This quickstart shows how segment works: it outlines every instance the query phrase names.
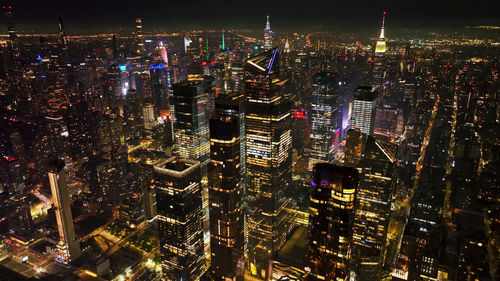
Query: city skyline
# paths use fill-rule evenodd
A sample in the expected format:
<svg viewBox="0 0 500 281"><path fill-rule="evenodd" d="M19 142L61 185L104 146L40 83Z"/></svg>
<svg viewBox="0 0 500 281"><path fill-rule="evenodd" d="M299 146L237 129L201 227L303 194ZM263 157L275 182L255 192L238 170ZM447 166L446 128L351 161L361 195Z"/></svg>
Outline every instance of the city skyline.
<svg viewBox="0 0 500 281"><path fill-rule="evenodd" d="M488 281L500 279L500 115L500 24L485 22L498 19L494 5L486 2L379 2L357 1L264 2L208 1L177 2L143 1L72 2L57 0L49 4L6 3L1 6L5 31L0 46L0 279L23 281L357 281ZM50 33L25 32L22 25L35 23L40 31L50 24Z"/></svg>

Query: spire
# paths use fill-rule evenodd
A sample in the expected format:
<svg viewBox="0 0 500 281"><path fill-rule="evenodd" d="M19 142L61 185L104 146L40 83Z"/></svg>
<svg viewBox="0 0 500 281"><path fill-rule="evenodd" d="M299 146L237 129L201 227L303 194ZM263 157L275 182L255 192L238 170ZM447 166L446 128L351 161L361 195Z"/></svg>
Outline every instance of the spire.
<svg viewBox="0 0 500 281"><path fill-rule="evenodd" d="M286 53L287 51L287 53L290 52L290 48L288 40L288 38L286 38L284 49Z"/></svg>
<svg viewBox="0 0 500 281"><path fill-rule="evenodd" d="M225 44L224 31L224 27L222 30L222 50L225 50Z"/></svg>
<svg viewBox="0 0 500 281"><path fill-rule="evenodd" d="M384 10L383 15L381 30L380 37L378 38L383 39L385 38L384 36L385 20L386 10L385 12Z"/></svg>
<svg viewBox="0 0 500 281"><path fill-rule="evenodd" d="M68 48L67 47L66 39L65 36L65 32L62 19L62 16L60 16L59 19L59 27L60 37L63 48L64 49Z"/></svg>
<svg viewBox="0 0 500 281"><path fill-rule="evenodd" d="M272 32L270 28L270 25L269 16L267 16L266 28L264 30L264 49L266 50L270 50L272 47Z"/></svg>

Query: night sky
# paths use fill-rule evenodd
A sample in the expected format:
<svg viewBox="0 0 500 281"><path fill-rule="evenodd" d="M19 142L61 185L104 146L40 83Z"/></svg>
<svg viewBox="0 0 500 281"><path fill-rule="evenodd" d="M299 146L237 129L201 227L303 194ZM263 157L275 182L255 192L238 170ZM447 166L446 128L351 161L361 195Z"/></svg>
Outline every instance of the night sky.
<svg viewBox="0 0 500 281"><path fill-rule="evenodd" d="M252 1L220 0L185 0L179 1L161 0L50 0L45 1L23 0L14 2L16 21L19 30L33 28L37 29L46 28L50 30L57 28L57 17L62 15L68 28L72 27L75 30L126 27L133 26L135 16L143 17L145 30L155 28L188 28L197 27L206 28L211 27L218 28L225 26L240 28L259 29L264 27L265 15L270 15L273 29L287 29L342 26L359 27L379 22L381 11L388 10L388 22L403 28L414 28L424 25L428 26L451 25L461 26L471 24L491 24L500 22L500 1L490 0L458 1L424 0L397 0L387 1L353 0L338 1L334 0L278 1L266 1L256 0Z"/></svg>

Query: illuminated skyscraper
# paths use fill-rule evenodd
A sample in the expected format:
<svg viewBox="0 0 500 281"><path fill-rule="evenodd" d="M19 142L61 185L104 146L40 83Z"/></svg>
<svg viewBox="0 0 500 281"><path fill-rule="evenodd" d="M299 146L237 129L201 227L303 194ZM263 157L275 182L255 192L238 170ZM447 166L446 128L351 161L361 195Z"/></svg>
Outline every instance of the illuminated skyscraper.
<svg viewBox="0 0 500 281"><path fill-rule="evenodd" d="M356 89L354 94L350 126L351 129L359 129L363 133L368 135L372 135L374 130L376 109L377 97L377 92L374 88L366 86L361 86Z"/></svg>
<svg viewBox="0 0 500 281"><path fill-rule="evenodd" d="M4 4L2 7L5 17L9 35L9 40L11 44L15 44L17 39L17 31L16 31L14 19L13 14L13 9L12 5Z"/></svg>
<svg viewBox="0 0 500 281"><path fill-rule="evenodd" d="M11 58L9 58L14 60L14 64L11 66L15 67L17 63L17 59L19 58L19 50L17 44L17 32L15 26L13 11L13 6L9 4L4 3L3 7L2 5L2 10L4 13L7 27L9 36L9 50Z"/></svg>
<svg viewBox="0 0 500 281"><path fill-rule="evenodd" d="M137 45L136 53L140 55L144 53L145 51L144 46L144 42L142 28L142 18L138 17L136 19L136 47Z"/></svg>
<svg viewBox="0 0 500 281"><path fill-rule="evenodd" d="M270 278L268 270L270 259L284 243L285 239L291 228L291 224L287 217L285 208L291 201L283 194L291 183L291 148L291 115L289 102L283 99L280 93L280 87L283 83L279 78L279 50L275 48L247 60L245 66L245 84L246 106L245 126L246 136L246 151L247 199L248 255L251 274L266 278Z"/></svg>
<svg viewBox="0 0 500 281"><path fill-rule="evenodd" d="M53 159L49 164L49 170L48 174L52 195L52 202L55 208L57 224L59 233L59 241L57 245L59 252L59 257L61 261L66 263L74 261L81 256L80 243L77 239L75 233L71 208L71 200L67 186L65 164L64 160L58 159Z"/></svg>
<svg viewBox="0 0 500 281"><path fill-rule="evenodd" d="M175 142L176 142L175 153L180 157L200 161L202 166L205 167L209 164L209 129L207 112L208 94L206 93L204 85L199 82L191 81L184 81L174 85L173 96L172 100L175 110L176 121L174 126Z"/></svg>
<svg viewBox="0 0 500 281"><path fill-rule="evenodd" d="M309 262L309 269L308 280L344 280L348 274L347 270L351 252L352 236L352 230L354 219L354 212L356 189L358 178L357 169L337 166L325 163L318 163L313 170L313 179L312 184L313 189L310 201L310 208L308 234L308 242L307 258Z"/></svg>
<svg viewBox="0 0 500 281"><path fill-rule="evenodd" d="M220 114L210 119L210 139L211 161L209 168L208 184L209 188L211 250L211 277L215 280L232 280L237 279L242 280L244 264L244 231L243 197L240 156L240 122L238 117L224 114Z"/></svg>
<svg viewBox="0 0 500 281"><path fill-rule="evenodd" d="M371 136L367 136L362 158L358 165L359 178L360 182L357 190L353 240L354 245L353 250L353 256L356 263L356 271L361 280L374 280L378 279L379 268L387 234L393 189L392 180L394 169L397 146L393 143L381 140Z"/></svg>
<svg viewBox="0 0 500 281"><path fill-rule="evenodd" d="M270 25L269 16L267 16L267 20L265 29L264 30L264 48L265 50L269 50L273 47L272 44L272 32L270 28Z"/></svg>
<svg viewBox="0 0 500 281"><path fill-rule="evenodd" d="M173 157L154 165L154 183L156 190L157 213L159 229L160 247L162 262L163 276L165 280L175 280L192 281L199 280L201 275L206 271L203 236L203 223L200 164L198 161L188 160Z"/></svg>
<svg viewBox="0 0 500 281"><path fill-rule="evenodd" d="M202 189L203 213L203 220L205 232L205 242L208 250L209 246L209 207L207 179L207 169L210 162L210 153L208 112L208 94L205 85L197 81L184 81L174 85L173 90L173 97L172 101L174 106L176 121L174 125L174 134L175 140L174 155L184 158L196 160L200 162Z"/></svg>
<svg viewBox="0 0 500 281"><path fill-rule="evenodd" d="M379 37L376 43L375 50L375 54L377 55L381 55L385 54L386 50L386 41L384 31L385 33L384 27L385 29L385 17L386 13L384 10L383 15L382 24L381 28L381 32Z"/></svg>
<svg viewBox="0 0 500 281"><path fill-rule="evenodd" d="M376 42L372 70L372 85L376 86L377 85L383 85L384 81L385 73L385 64L384 59L387 47L386 46L386 41L384 32L385 24L385 17L386 13L384 10L383 15L381 31L380 35Z"/></svg>
<svg viewBox="0 0 500 281"><path fill-rule="evenodd" d="M309 164L310 170L314 167L315 163L320 162L329 162L334 158L331 149L334 144L334 138L340 134L340 125L337 125L336 115L338 110L338 105L337 101L338 97L337 88L337 84L334 73L321 72L314 75L313 80L312 98L310 126L311 126L310 137L310 147L311 151Z"/></svg>
<svg viewBox="0 0 500 281"><path fill-rule="evenodd" d="M152 97L154 106L156 111L158 112L162 109L165 109L167 107L168 91L168 86L169 82L167 76L167 67L164 62L159 64L151 64L149 72L150 72L151 88Z"/></svg>

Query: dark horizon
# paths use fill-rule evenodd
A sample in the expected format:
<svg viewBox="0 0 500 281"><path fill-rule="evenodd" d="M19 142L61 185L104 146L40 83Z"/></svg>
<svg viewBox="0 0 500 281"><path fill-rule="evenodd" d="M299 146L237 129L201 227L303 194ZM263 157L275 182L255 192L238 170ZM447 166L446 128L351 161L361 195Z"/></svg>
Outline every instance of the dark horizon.
<svg viewBox="0 0 500 281"><path fill-rule="evenodd" d="M56 0L49 3L25 1L14 2L14 17L19 33L42 32L57 32L57 17L62 16L69 34L88 33L98 29L113 32L121 30L128 32L133 31L135 17L143 17L145 32L169 29L173 31L196 29L218 29L225 28L257 30L263 29L266 15L271 15L271 26L274 31L281 32L318 29L333 30L337 28L347 31L370 31L379 29L382 11L387 11L387 25L389 30L446 29L459 29L465 26L499 24L498 5L484 0L475 1L473 7L468 1L421 1L417 4L409 2L393 1L376 2L359 0L336 3L331 1L313 0L306 3L295 2L282 4L275 2L254 1L250 3L238 3L238 1L197 1L166 3L148 0L139 2L127 0L122 1L112 0L103 2L94 0L75 2ZM7 28L2 24L0 31L5 34Z"/></svg>

